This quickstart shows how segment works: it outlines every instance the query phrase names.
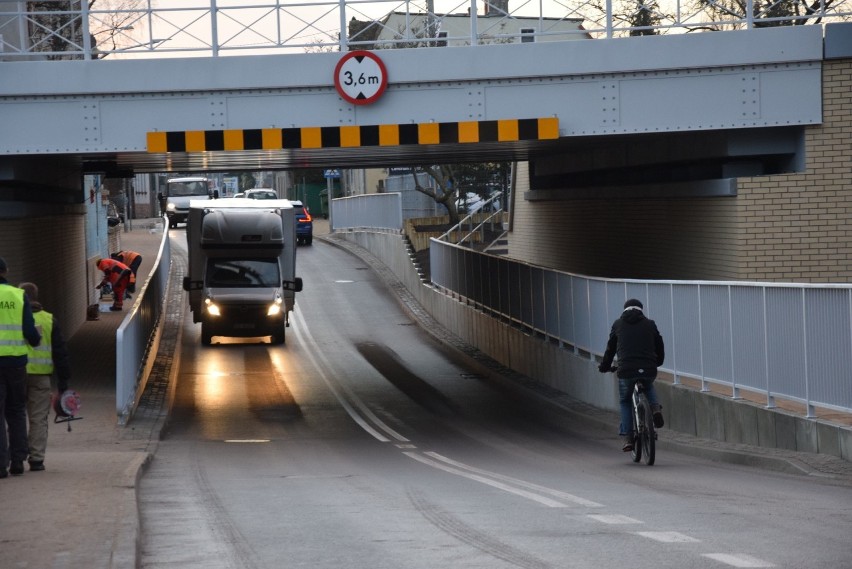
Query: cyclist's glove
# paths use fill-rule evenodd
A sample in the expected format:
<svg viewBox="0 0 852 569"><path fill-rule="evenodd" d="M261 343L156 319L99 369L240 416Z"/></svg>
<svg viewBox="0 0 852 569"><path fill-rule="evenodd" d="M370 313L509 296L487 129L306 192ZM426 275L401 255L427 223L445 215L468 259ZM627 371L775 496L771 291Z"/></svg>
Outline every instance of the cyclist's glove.
<svg viewBox="0 0 852 569"><path fill-rule="evenodd" d="M607 373L611 371L611 367L612 366L601 363L598 368L600 373Z"/></svg>

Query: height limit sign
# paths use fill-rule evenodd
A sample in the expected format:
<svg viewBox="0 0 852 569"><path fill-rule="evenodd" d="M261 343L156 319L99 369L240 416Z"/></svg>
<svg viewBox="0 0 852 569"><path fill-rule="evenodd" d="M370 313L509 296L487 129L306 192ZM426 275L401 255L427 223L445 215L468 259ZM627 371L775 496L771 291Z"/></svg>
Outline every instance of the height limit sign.
<svg viewBox="0 0 852 569"><path fill-rule="evenodd" d="M383 93L387 85L387 71L383 62L373 52L365 51L354 51L348 53L341 58L336 67L334 76L335 86L341 97L350 103L357 105L363 105L375 102Z"/></svg>

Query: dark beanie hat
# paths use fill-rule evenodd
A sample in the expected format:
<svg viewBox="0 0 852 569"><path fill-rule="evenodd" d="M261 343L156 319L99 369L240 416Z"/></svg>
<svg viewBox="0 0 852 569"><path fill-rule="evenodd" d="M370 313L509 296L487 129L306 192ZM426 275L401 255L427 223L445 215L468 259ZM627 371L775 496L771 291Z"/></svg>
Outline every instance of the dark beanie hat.
<svg viewBox="0 0 852 569"><path fill-rule="evenodd" d="M9 269L7 269L7 265L5 261L6 260L1 257L0 258L0 272L5 272Z"/></svg>
<svg viewBox="0 0 852 569"><path fill-rule="evenodd" d="M637 299L629 299L625 302L624 306L624 310L630 307L637 307L641 309L643 309L643 304Z"/></svg>

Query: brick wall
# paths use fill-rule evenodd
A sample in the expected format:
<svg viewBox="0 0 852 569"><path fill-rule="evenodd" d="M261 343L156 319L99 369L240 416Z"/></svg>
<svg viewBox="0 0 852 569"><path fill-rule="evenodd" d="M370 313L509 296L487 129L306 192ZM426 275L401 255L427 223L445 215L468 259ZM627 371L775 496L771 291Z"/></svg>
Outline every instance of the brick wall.
<svg viewBox="0 0 852 569"><path fill-rule="evenodd" d="M15 285L24 281L34 282L39 288L39 299L47 310L54 313L66 338L73 334L85 320L87 300L89 295L86 264L80 261L85 258L85 217L80 215L57 215L0 221L0 241L3 245L0 255L4 257L9 265L8 281Z"/></svg>
<svg viewBox="0 0 852 569"><path fill-rule="evenodd" d="M509 240L509 256L533 263L574 273L613 277L699 280L704 279L733 279L737 276L736 203L733 198L572 200L531 202L524 200L523 195L529 188L526 163L519 166L517 193L514 204L514 225Z"/></svg>
<svg viewBox="0 0 852 569"><path fill-rule="evenodd" d="M740 223L739 249L742 260L738 274L739 278L749 280L812 282L849 282L852 275L852 145L852 59L823 61L823 124L806 129L806 171L800 174L741 179L738 184L738 204Z"/></svg>
<svg viewBox="0 0 852 569"><path fill-rule="evenodd" d="M852 274L852 78L852 59L823 62L823 124L806 129L806 169L805 173L739 179L737 198L568 200L528 202L523 196L529 189L528 164L520 164L514 205L514 225L509 237L509 256L540 265L582 274L613 277L701 280L753 280L815 282L848 282Z"/></svg>

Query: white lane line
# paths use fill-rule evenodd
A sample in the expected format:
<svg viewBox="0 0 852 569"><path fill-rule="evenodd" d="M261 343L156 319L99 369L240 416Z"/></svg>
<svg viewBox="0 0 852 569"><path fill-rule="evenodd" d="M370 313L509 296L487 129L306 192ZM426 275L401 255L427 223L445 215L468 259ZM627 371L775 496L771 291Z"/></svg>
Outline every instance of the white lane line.
<svg viewBox="0 0 852 569"><path fill-rule="evenodd" d="M613 514L615 515L609 515L589 514L588 517L602 523L615 525L618 524L645 524L641 521L624 515Z"/></svg>
<svg viewBox="0 0 852 569"><path fill-rule="evenodd" d="M564 503L524 490L513 487L498 481L453 467L431 459L418 453L412 452L404 452L403 454L422 463L449 473L464 477L493 487L528 499L549 507L559 508L568 506Z"/></svg>
<svg viewBox="0 0 852 569"><path fill-rule="evenodd" d="M295 331L298 336L304 334L306 342L301 342L306 346L305 353L319 373L323 380L340 403L353 420L363 429L372 436L381 442L390 442L390 440L370 425L353 407L349 400L341 394L325 372L325 368L319 365L314 355L314 350L310 349L308 345L317 345L307 326L305 321L297 307L294 311L294 316L299 324ZM400 442L411 442L391 428L373 414L353 392L341 384L340 388L344 390L358 408L382 430L388 435ZM328 370L333 368L321 351L317 351L319 355Z"/></svg>
<svg viewBox="0 0 852 569"><path fill-rule="evenodd" d="M645 537L664 543L682 543L699 542L700 540L678 532L670 531L665 531L661 532L636 532L636 534Z"/></svg>
<svg viewBox="0 0 852 569"><path fill-rule="evenodd" d="M550 495L555 497L581 506L594 508L599 507L604 507L603 505L571 494L507 476L477 468L448 458L434 452L423 452L426 455L443 462L461 469L499 480L541 493Z"/></svg>
<svg viewBox="0 0 852 569"><path fill-rule="evenodd" d="M769 562L744 554L728 554L718 553L716 554L702 554L703 557L706 557L737 568L768 568L775 567L775 565Z"/></svg>

